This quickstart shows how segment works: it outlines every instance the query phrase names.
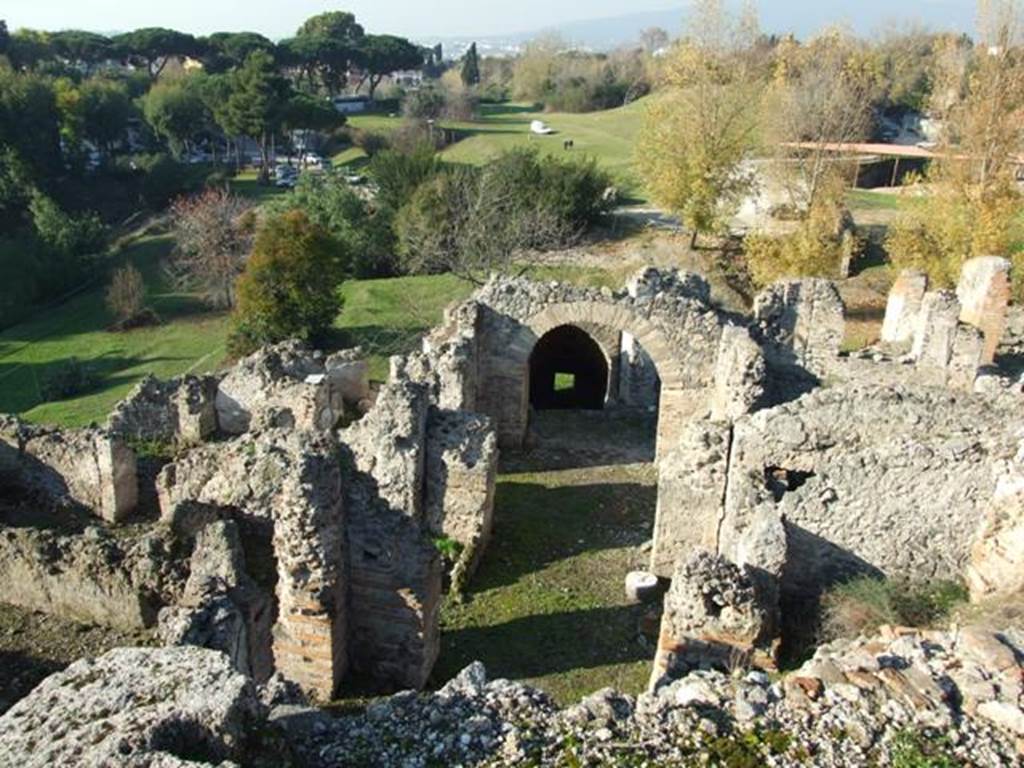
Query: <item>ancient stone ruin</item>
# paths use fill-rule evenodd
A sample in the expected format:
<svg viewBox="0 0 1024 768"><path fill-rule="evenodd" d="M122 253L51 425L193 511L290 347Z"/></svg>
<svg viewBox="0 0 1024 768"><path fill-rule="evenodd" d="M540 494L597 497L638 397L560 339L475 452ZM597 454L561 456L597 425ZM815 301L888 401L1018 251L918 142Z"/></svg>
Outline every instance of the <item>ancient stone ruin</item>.
<svg viewBox="0 0 1024 768"><path fill-rule="evenodd" d="M865 574L926 580L962 574L978 598L1020 588L1024 569L1022 385L998 365L1008 321L1004 262L988 258L967 264L959 291L930 291L921 275L905 273L893 287L879 348L844 354L844 306L833 283L818 279L779 282L756 297L750 317L715 307L706 280L694 274L643 270L618 292L496 277L468 300L452 306L415 353L391 359L390 381L373 391L358 349L327 356L294 341L262 350L218 375L142 381L101 428L51 431L6 417L0 425L0 464L8 505L0 532L0 602L116 627L154 627L168 646L200 646L225 653L230 666L209 673L237 688L239 672L261 685L285 680L316 699L329 700L351 677L391 689L424 688L439 653L439 613L444 589L462 589L491 541L498 451L530 446L532 417L541 409L656 409L658 493L649 568L667 587L650 695L707 670L773 666L788 620L831 585ZM236 715L218 716L213 752L231 754ZM812 699L839 678L819 671L787 695ZM743 712L773 707L758 682ZM166 665L206 663L185 651L164 651ZM111 657L100 666L118 676L131 658ZM231 695L250 703L253 694L240 688ZM458 555L442 559L439 540ZM882 668L873 684L891 684Z"/></svg>

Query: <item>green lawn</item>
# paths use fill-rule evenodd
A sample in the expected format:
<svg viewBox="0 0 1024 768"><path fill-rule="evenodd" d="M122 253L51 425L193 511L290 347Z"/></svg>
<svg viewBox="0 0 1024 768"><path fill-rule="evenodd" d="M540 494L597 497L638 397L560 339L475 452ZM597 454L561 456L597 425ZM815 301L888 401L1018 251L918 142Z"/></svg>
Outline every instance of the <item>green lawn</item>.
<svg viewBox="0 0 1024 768"><path fill-rule="evenodd" d="M38 312L32 319L0 333L0 412L16 412L31 420L76 427L104 420L113 406L147 373L167 378L189 371L212 371L223 359L227 325L225 315L209 313L196 296L174 290L161 275L160 262L172 246L169 236L143 236L125 249L124 257L142 271L149 289L148 303L164 321L160 325L121 333L106 330L113 320L104 303L104 287L95 288L59 306ZM41 387L56 368L73 357L89 365L101 378L94 392L58 402L42 402Z"/></svg>
<svg viewBox="0 0 1024 768"><path fill-rule="evenodd" d="M484 105L479 119L471 122L444 121L442 125L460 132L465 136L444 151L443 157L452 162L481 165L500 151L519 146L535 146L543 153L559 156L568 155L562 143L569 138L575 143L572 156L592 156L614 176L625 192L635 197L642 196L633 168L633 147L641 125L645 100L640 100L622 108L582 114L548 113L532 111L532 107L519 104ZM402 118L379 115L356 115L349 118L349 125L365 130L388 131L400 126ZM534 119L544 120L556 133L548 136L538 136L530 133L529 126ZM351 163L364 156L360 150L349 149L334 157L335 164Z"/></svg>
<svg viewBox="0 0 1024 768"><path fill-rule="evenodd" d="M870 211L874 210L893 211L903 211L912 203L913 199L899 194L875 192L870 190L858 189L847 190L847 202L852 210Z"/></svg>
<svg viewBox="0 0 1024 768"><path fill-rule="evenodd" d="M472 578L465 603L446 602L442 612L442 651L433 675L434 684L444 683L474 659L484 662L490 676L526 680L539 686L564 705L603 687L613 686L634 696L642 691L650 673L653 646L638 642L638 626L644 608L626 604L623 592L623 577L636 563L638 545L650 538L655 501L654 472L648 464L611 466L501 475L496 492L494 534L478 573Z"/></svg>

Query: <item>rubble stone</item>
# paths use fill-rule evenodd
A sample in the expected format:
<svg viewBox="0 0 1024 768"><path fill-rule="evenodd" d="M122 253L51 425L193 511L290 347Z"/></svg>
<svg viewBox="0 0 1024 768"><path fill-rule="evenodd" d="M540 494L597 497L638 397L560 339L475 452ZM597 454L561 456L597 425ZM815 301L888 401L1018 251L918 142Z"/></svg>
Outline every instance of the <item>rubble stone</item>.
<svg viewBox="0 0 1024 768"><path fill-rule="evenodd" d="M118 648L98 658L82 660L53 675L0 717L0 763L30 768L56 766L120 767L157 766L165 767L210 764L242 757L246 738L265 716L252 682L235 671L222 653L189 647L152 649Z"/></svg>
<svg viewBox="0 0 1024 768"><path fill-rule="evenodd" d="M116 405L108 420L108 429L113 433L128 439L173 444L197 444L211 439L217 432L217 417L215 403L218 380L213 376L198 377L189 375L184 377L163 382L151 376L145 377L126 398Z"/></svg>

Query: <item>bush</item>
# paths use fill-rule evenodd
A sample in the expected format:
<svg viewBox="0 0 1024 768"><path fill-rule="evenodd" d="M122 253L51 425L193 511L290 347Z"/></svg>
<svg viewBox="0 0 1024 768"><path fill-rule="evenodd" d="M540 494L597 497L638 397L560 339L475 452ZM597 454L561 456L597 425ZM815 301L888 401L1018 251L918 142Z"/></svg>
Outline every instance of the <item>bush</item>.
<svg viewBox="0 0 1024 768"><path fill-rule="evenodd" d="M846 210L837 205L823 202L811 210L808 215L799 221L794 232L779 236L756 233L748 235L744 241L743 248L746 266L755 285L764 286L785 277L837 277L844 259L853 257L861 246L852 233L842 227Z"/></svg>
<svg viewBox="0 0 1024 768"><path fill-rule="evenodd" d="M389 139L386 134L378 131L359 129L351 129L350 135L353 144L364 151L371 158L388 148L389 144Z"/></svg>
<svg viewBox="0 0 1024 768"><path fill-rule="evenodd" d="M34 227L41 242L57 254L67 259L99 253L105 245L106 229L97 215L91 214L74 217L63 211L55 201L41 194L36 194L30 204Z"/></svg>
<svg viewBox="0 0 1024 768"><path fill-rule="evenodd" d="M54 367L41 384L41 394L44 400L49 401L66 399L86 393L96 388L99 382L99 376L88 366L82 363L76 358L72 357Z"/></svg>
<svg viewBox="0 0 1024 768"><path fill-rule="evenodd" d="M282 213L292 210L302 211L307 217L330 235L335 245L335 261L340 274L361 279L394 276L397 269L394 253L395 247L390 218L384 210L373 208L355 193L343 179L335 176L318 176L305 174L291 193L265 206L272 213Z"/></svg>
<svg viewBox="0 0 1024 768"><path fill-rule="evenodd" d="M824 595L822 631L827 640L875 633L882 624L917 627L933 626L950 616L953 610L968 599L966 588L958 582L939 581L924 584L915 584L900 580L887 580L869 577L860 577L839 585Z"/></svg>
<svg viewBox="0 0 1024 768"><path fill-rule="evenodd" d="M233 319L233 329L229 342L229 351L234 355L247 354L262 345L292 338L315 340L331 326L340 309L339 281L334 244L328 234L300 211L291 211L268 219L256 237L252 254L237 284L238 300Z"/></svg>
<svg viewBox="0 0 1024 768"><path fill-rule="evenodd" d="M446 107L446 100L445 93L437 87L425 86L407 95L403 105L403 114L407 117L417 119L436 119L441 117Z"/></svg>
<svg viewBox="0 0 1024 768"><path fill-rule="evenodd" d="M142 275L133 265L127 265L116 270L107 291L105 299L107 307L115 317L119 323L124 324L129 322L143 311L146 291Z"/></svg>
<svg viewBox="0 0 1024 768"><path fill-rule="evenodd" d="M411 199L417 188L427 180L437 175L442 166L433 148L427 144L420 144L410 151L387 150L374 157L369 166L369 172L378 187L377 201L383 207L396 212Z"/></svg>

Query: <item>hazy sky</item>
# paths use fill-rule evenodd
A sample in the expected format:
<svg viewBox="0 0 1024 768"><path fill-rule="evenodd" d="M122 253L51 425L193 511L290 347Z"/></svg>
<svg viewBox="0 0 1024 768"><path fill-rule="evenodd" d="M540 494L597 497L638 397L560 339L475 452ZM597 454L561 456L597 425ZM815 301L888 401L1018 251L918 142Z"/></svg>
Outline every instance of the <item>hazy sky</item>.
<svg viewBox="0 0 1024 768"><path fill-rule="evenodd" d="M420 37L438 35L478 34L482 35L524 31L568 21L679 7L681 17L684 3L667 0L558 0L359 0L213 0L20 0L1 0L0 18L6 18L9 28L29 27L47 29L82 28L100 31L125 30L146 26L166 26L197 34L223 30L254 30L275 38L291 35L305 18L321 11L343 9L353 12L364 27L373 32L389 32Z"/></svg>

